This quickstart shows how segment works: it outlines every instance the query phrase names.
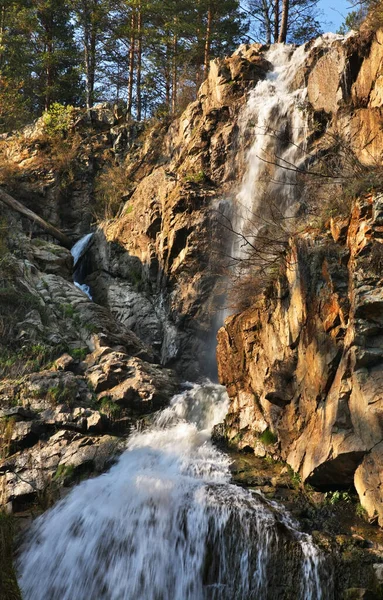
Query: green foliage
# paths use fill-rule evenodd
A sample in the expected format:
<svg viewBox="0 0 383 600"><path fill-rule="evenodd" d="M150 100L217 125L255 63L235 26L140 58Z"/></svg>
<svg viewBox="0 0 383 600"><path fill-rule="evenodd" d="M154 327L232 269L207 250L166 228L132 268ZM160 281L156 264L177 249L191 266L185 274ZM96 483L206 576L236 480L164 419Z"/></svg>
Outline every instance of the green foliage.
<svg viewBox="0 0 383 600"><path fill-rule="evenodd" d="M73 318L75 314L75 310L73 306L74 305L67 303L69 304L62 304L61 307L62 313L64 317L69 318Z"/></svg>
<svg viewBox="0 0 383 600"><path fill-rule="evenodd" d="M13 517L0 510L0 597L5 600L21 600L21 596L16 577L16 573L13 564L14 541L15 531L15 521Z"/></svg>
<svg viewBox="0 0 383 600"><path fill-rule="evenodd" d="M278 439L276 435L268 428L260 434L259 439L262 443L266 446L272 445L276 443Z"/></svg>
<svg viewBox="0 0 383 600"><path fill-rule="evenodd" d="M0 77L0 133L7 132L18 128L28 123L30 119L30 109L28 100L23 96L22 85L21 81L14 80L10 77L4 77Z"/></svg>
<svg viewBox="0 0 383 600"><path fill-rule="evenodd" d="M64 385L61 381L58 384L49 388L46 393L45 397L53 407L59 404L66 404L72 407L77 394L77 390L76 386Z"/></svg>
<svg viewBox="0 0 383 600"><path fill-rule="evenodd" d="M343 23L337 32L341 35L346 35L349 31L354 30L359 30L362 23L366 16L366 11L364 7L357 10L355 10L348 13Z"/></svg>
<svg viewBox="0 0 383 600"><path fill-rule="evenodd" d="M76 360L83 361L88 354L89 354L89 350L86 346L82 348L75 348L69 351L69 354Z"/></svg>
<svg viewBox="0 0 383 600"><path fill-rule="evenodd" d="M62 352L62 347L58 346L54 348L40 344L27 344L16 350L8 348L0 350L0 376L8 376L16 377L34 371L38 371L47 366L58 354Z"/></svg>
<svg viewBox="0 0 383 600"><path fill-rule="evenodd" d="M68 465L60 464L57 469L56 472L53 477L53 481L58 482L65 482L67 483L73 480L75 470L73 465Z"/></svg>
<svg viewBox="0 0 383 600"><path fill-rule="evenodd" d="M291 465L288 465L288 469L291 480L292 483L295 488L299 488L300 487L302 482L301 475L293 470L290 466Z"/></svg>
<svg viewBox="0 0 383 600"><path fill-rule="evenodd" d="M203 170L199 170L201 171L187 173L185 176L185 182L199 184L204 182L206 178L206 174Z"/></svg>
<svg viewBox="0 0 383 600"><path fill-rule="evenodd" d="M106 396L100 399L100 412L106 415L109 419L113 420L119 417L121 413L121 407L109 397Z"/></svg>
<svg viewBox="0 0 383 600"><path fill-rule="evenodd" d="M90 333L93 334L97 333L99 330L97 326L92 323L85 323L84 325L84 329Z"/></svg>
<svg viewBox="0 0 383 600"><path fill-rule="evenodd" d="M50 136L61 135L61 136L68 133L69 129L73 123L74 107L70 105L65 106L55 101L43 115L44 129Z"/></svg>
<svg viewBox="0 0 383 600"><path fill-rule="evenodd" d="M351 503L352 499L350 493L348 492L336 490L337 491L332 491L326 492L325 497L325 502L330 505L336 505L342 502L345 503Z"/></svg>
<svg viewBox="0 0 383 600"><path fill-rule="evenodd" d="M357 503L355 510L355 514L360 518L366 521L368 521L368 514L366 510L361 504L362 503Z"/></svg>

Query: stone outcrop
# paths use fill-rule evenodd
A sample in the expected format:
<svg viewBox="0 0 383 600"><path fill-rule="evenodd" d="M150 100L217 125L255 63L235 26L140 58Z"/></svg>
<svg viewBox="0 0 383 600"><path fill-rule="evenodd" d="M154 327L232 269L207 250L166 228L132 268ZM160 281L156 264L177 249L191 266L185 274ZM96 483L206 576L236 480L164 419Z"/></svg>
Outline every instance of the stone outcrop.
<svg viewBox="0 0 383 600"><path fill-rule="evenodd" d="M10 510L18 510L34 502L44 502L52 495L56 498L60 488L94 472L98 473L109 466L114 457L125 448L121 436L127 435L139 418L165 405L178 389L178 380L173 372L156 364L153 350L142 342L128 327L117 321L108 309L93 302L72 283L73 260L69 251L43 239L26 237L19 217L3 212L12 235L5 238L11 252L7 253L5 247L0 269L0 323L2 333L0 343L0 471L1 501Z"/></svg>
<svg viewBox="0 0 383 600"><path fill-rule="evenodd" d="M383 422L382 386L383 368L382 329L383 302L381 293L383 251L381 234L383 209L383 195L377 194L355 202L350 220L333 219L332 233L320 234L314 230L299 235L292 240L284 276L256 305L243 313L229 318L219 333L218 356L220 380L226 385L231 399L225 434L228 440L241 448L249 447L259 454L270 453L283 459L308 482L318 489L347 489L355 485L361 502L371 517L376 516L383 525L383 508L381 490Z"/></svg>

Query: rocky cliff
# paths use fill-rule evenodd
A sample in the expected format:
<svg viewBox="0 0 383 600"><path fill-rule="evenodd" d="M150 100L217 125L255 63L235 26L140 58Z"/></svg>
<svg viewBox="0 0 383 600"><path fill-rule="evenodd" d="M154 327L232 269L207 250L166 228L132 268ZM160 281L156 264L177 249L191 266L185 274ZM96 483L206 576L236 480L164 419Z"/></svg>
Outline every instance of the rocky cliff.
<svg viewBox="0 0 383 600"><path fill-rule="evenodd" d="M220 272L220 253L226 255L231 242L228 229L221 229L222 214L233 216L235 194L248 168L247 154L256 133L246 110L247 93L271 74L273 66L267 59L267 46L241 46L232 57L212 61L210 72L196 99L177 120L141 125L128 123L119 107L100 105L89 114L80 113L57 145L47 133L42 122L2 137L0 150L3 163L0 181L14 196L76 241L92 229L94 236L79 264L81 282L90 286L93 302L74 285L72 256L26 220L2 209L0 226L8 233L1 249L2 388L1 399L3 442L2 478L5 502L21 505L55 482L64 482L77 468L77 475L107 466L119 433L126 433L137 418L156 409L172 395L180 379L193 379L214 372L214 340L220 317L216 309L227 285ZM232 318L220 334L219 353L220 378L228 387L233 403L227 422L230 440L240 441L239 446L258 447L258 435L269 429L279 440L279 453L306 477L333 486L349 486L357 467L361 483L371 471L380 432L376 401L370 401L369 422L375 421L373 432L357 432L347 437L347 451L338 449L340 438L328 433L330 419L323 428L322 454L304 448L320 417L346 358L357 347L351 340L359 316L352 297L359 260L376 261L380 224L372 200L360 202L351 222L340 226L339 240L330 244L326 236L308 232L292 241L288 268L275 296L266 297L246 313ZM327 132L346 131L353 152L367 165L381 160L381 32L373 35L354 35L343 41L336 37L309 43L302 50L291 88L307 90L299 107L307 124L307 143L321 156L325 156L333 138ZM123 173L124 185L116 215L91 226L98 199L97 181L111 164ZM359 257L356 245L364 217L375 233ZM365 275L369 290L357 305L367 307L369 294L376 294L380 273L373 275L368 262ZM337 455L346 473L330 484L322 463L336 464ZM371 333L375 350L364 350L365 369L372 355L378 373L379 334ZM318 371L302 374L309 359ZM285 141L290 124L282 123ZM340 402L347 414L348 399ZM343 241L348 226L348 247Z"/></svg>
<svg viewBox="0 0 383 600"><path fill-rule="evenodd" d="M376 187L378 191L359 197L341 217L333 210L333 217L327 226L307 225L289 240L280 277L275 277L266 292L246 311L229 318L219 333L217 351L220 381L227 386L231 401L223 432L224 437L233 446L286 461L303 480L320 490L357 489L361 503L370 517L383 525L382 483L383 435L381 379L383 371L381 286L382 282L382 198L375 175L379 176L382 159L382 112L381 87L383 52L381 48L382 32L377 32L373 37L351 36L345 41L335 41L326 52L314 47L300 72L307 77L307 107L314 124L310 144L326 154L326 136L332 132L347 134L349 154L353 153L362 169L369 166L371 179L364 189ZM342 195L346 181L333 193Z"/></svg>

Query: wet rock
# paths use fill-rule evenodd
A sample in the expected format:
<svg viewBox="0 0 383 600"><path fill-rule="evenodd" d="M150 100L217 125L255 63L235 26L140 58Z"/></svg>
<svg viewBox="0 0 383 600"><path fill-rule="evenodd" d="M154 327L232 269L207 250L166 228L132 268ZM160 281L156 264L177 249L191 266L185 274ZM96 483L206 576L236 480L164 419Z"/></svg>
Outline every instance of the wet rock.
<svg viewBox="0 0 383 600"><path fill-rule="evenodd" d="M12 504L13 510L21 510L37 500L42 502L44 495L48 501L48 496L53 500L57 495L58 489L63 483L67 485L80 476L96 473L100 473L109 467L114 459L123 449L123 443L118 438L106 435L88 437L72 431L60 431L50 437L48 441L42 442L37 446L18 453L0 463L0 481L3 491L3 502Z"/></svg>

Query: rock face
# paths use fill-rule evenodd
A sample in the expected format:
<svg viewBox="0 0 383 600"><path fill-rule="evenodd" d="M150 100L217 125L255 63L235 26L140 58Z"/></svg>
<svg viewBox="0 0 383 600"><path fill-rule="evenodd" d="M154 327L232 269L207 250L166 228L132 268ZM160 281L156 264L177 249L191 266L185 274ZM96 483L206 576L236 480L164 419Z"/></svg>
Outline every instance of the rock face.
<svg viewBox="0 0 383 600"><path fill-rule="evenodd" d="M1 327L0 356L0 466L1 504L16 511L34 502L45 504L57 497L58 489L94 472L98 473L109 466L114 457L125 448L121 436L127 435L139 418L165 405L178 389L178 379L173 372L156 364L153 350L144 344L128 327L117 321L108 309L93 302L72 283L73 260L70 252L40 238L30 239L24 234L21 221L13 215L3 212L13 236L6 240L10 253L5 246L0 271L0 323Z"/></svg>
<svg viewBox="0 0 383 600"><path fill-rule="evenodd" d="M231 399L231 406L226 421L226 437L241 448L250 447L257 453L270 452L283 458L303 479L319 489L347 489L355 483L361 502L372 518L375 514L383 525L383 509L381 489L383 422L383 354L382 237L383 196L378 194L356 202L349 221L333 220L331 233L320 235L314 231L299 235L291 243L284 277L274 284L272 291L246 312L229 318L218 334L218 356L220 380L226 385Z"/></svg>
<svg viewBox="0 0 383 600"><path fill-rule="evenodd" d="M244 149L237 151L238 118L248 90L264 77L270 66L262 55L262 47L256 46L243 47L232 57L212 62L209 77L200 89L197 101L190 105L179 119L172 124L161 143L162 157L143 178L137 177L135 188L118 219L103 226L89 252L86 281L94 292L96 301L108 307L120 322L127 324L142 340L152 345L162 364L174 366L187 378L194 378L214 370L215 327L214 322L215 303L219 293L216 271L217 256L212 252L212 241L216 236L218 225L217 212L222 196L230 191L239 176ZM151 163L144 154L142 162Z"/></svg>

